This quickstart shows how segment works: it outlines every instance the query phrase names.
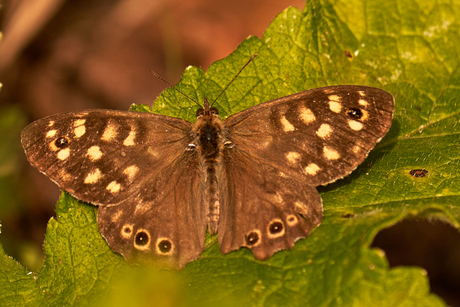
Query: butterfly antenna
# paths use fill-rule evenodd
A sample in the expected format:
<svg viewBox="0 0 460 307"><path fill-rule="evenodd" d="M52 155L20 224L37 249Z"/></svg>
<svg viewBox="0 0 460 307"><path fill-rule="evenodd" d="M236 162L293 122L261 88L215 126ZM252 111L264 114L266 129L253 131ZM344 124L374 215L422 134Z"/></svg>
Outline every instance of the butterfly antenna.
<svg viewBox="0 0 460 307"><path fill-rule="evenodd" d="M257 53L253 55L243 66L233 78L222 91L217 97L218 98L215 98L211 104L211 107L218 99L227 89L234 81L245 68L258 54Z"/></svg>
<svg viewBox="0 0 460 307"><path fill-rule="evenodd" d="M166 80L158 74L151 70L150 69L150 73L154 75L154 76L158 78L170 87L184 96L199 106L202 107L200 104L190 97L181 91L171 84Z"/></svg>

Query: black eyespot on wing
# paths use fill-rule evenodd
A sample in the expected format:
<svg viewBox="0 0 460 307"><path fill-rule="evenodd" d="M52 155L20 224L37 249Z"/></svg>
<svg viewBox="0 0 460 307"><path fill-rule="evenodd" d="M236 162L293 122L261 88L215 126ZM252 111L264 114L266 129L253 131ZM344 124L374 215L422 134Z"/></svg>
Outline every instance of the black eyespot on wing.
<svg viewBox="0 0 460 307"><path fill-rule="evenodd" d="M282 232L284 227L282 223L278 221L274 222L269 225L269 232L272 234L277 234L281 232Z"/></svg>
<svg viewBox="0 0 460 307"><path fill-rule="evenodd" d="M347 116L348 116L353 119L361 119L363 115L363 112L358 108L351 108L346 112Z"/></svg>
<svg viewBox="0 0 460 307"><path fill-rule="evenodd" d="M135 244L139 246L143 246L148 244L149 242L149 237L147 233L143 231L142 231L138 233L137 234L135 238Z"/></svg>
<svg viewBox="0 0 460 307"><path fill-rule="evenodd" d="M256 244L259 240L260 239L258 233L256 232L250 232L249 234L245 236L246 243L248 246L252 246Z"/></svg>
<svg viewBox="0 0 460 307"><path fill-rule="evenodd" d="M158 243L158 249L161 253L165 253L165 254L171 251L172 245L172 243L168 240L163 240Z"/></svg>
<svg viewBox="0 0 460 307"><path fill-rule="evenodd" d="M54 143L56 147L62 149L68 147L69 143L69 140L65 137L60 137L56 139Z"/></svg>

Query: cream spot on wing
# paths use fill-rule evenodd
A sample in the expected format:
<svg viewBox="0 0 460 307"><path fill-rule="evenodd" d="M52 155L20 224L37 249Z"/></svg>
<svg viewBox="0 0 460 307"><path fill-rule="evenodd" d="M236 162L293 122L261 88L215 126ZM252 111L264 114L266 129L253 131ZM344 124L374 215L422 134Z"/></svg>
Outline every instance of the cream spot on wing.
<svg viewBox="0 0 460 307"><path fill-rule="evenodd" d="M142 215L149 210L150 207L146 204L141 201L143 200L140 200L137 204L135 208L134 214L138 215Z"/></svg>
<svg viewBox="0 0 460 307"><path fill-rule="evenodd" d="M330 102L329 100L329 106L330 110L334 112L335 113L340 113L342 108L342 106L340 102L331 100Z"/></svg>
<svg viewBox="0 0 460 307"><path fill-rule="evenodd" d="M104 131L102 135L101 140L106 141L111 141L115 139L118 133L117 130L117 126L113 123L109 122Z"/></svg>
<svg viewBox="0 0 460 307"><path fill-rule="evenodd" d="M290 216L289 214L286 218L287 223L290 227L294 226L298 223L298 219L296 215L292 214Z"/></svg>
<svg viewBox="0 0 460 307"><path fill-rule="evenodd" d="M99 180L102 176L102 175L101 171L97 168L96 168L85 177L84 182L86 184L93 184L99 181Z"/></svg>
<svg viewBox="0 0 460 307"><path fill-rule="evenodd" d="M46 137L49 138L54 137L56 134L57 130L51 130L47 132Z"/></svg>
<svg viewBox="0 0 460 307"><path fill-rule="evenodd" d="M129 181L132 181L137 173L139 169L136 165L132 165L128 167L123 171L124 174L128 176Z"/></svg>
<svg viewBox="0 0 460 307"><path fill-rule="evenodd" d="M368 119L369 115L369 114L366 110L362 109L361 110L363 115L362 116L360 120L362 121L366 121Z"/></svg>
<svg viewBox="0 0 460 307"><path fill-rule="evenodd" d="M355 131L359 131L363 128L363 124L357 121L351 120L349 120L348 123L351 129Z"/></svg>
<svg viewBox="0 0 460 307"><path fill-rule="evenodd" d="M336 160L340 158L340 155L336 150L326 146L323 149L323 155L326 159L331 160Z"/></svg>
<svg viewBox="0 0 460 307"><path fill-rule="evenodd" d="M122 210L121 209L119 210L113 215L112 214L111 221L114 223L118 222L118 221L123 214Z"/></svg>
<svg viewBox="0 0 460 307"><path fill-rule="evenodd" d="M298 212L300 212L305 215L308 215L309 211L310 211L308 207L308 206L305 205L305 203L298 201L297 200L294 204L296 207Z"/></svg>
<svg viewBox="0 0 460 307"><path fill-rule="evenodd" d="M368 103L367 101L363 99L359 99L358 103L363 106L365 107L369 104Z"/></svg>
<svg viewBox="0 0 460 307"><path fill-rule="evenodd" d="M130 239L132 237L133 231L133 224L124 224L122 228L120 234L121 232L121 236L126 239Z"/></svg>
<svg viewBox="0 0 460 307"><path fill-rule="evenodd" d="M341 97L337 95L329 95L328 98L329 100L339 102L341 101Z"/></svg>
<svg viewBox="0 0 460 307"><path fill-rule="evenodd" d="M309 165L305 167L305 172L309 175L316 175L317 172L321 170L321 169L318 165L314 163L310 163Z"/></svg>
<svg viewBox="0 0 460 307"><path fill-rule="evenodd" d="M316 119L312 111L304 106L302 104L299 108L299 114L300 118L305 124L309 124L315 121Z"/></svg>
<svg viewBox="0 0 460 307"><path fill-rule="evenodd" d="M358 91L358 92L361 97L365 97L366 95L364 91Z"/></svg>
<svg viewBox="0 0 460 307"><path fill-rule="evenodd" d="M59 172L59 176L62 181L69 181L73 178L72 177L69 173L67 173L65 169L61 169Z"/></svg>
<svg viewBox="0 0 460 307"><path fill-rule="evenodd" d="M84 125L86 121L85 119L80 119L75 121L74 122L74 127L78 127Z"/></svg>
<svg viewBox="0 0 460 307"><path fill-rule="evenodd" d="M262 150L266 149L272 142L273 138L273 137L269 135L262 135L264 136L259 136L257 137L257 141L253 142L252 145L255 148L253 149Z"/></svg>
<svg viewBox="0 0 460 307"><path fill-rule="evenodd" d="M56 151L60 149L55 145L55 141L57 140L53 140L53 141L49 143L49 146L52 151Z"/></svg>
<svg viewBox="0 0 460 307"><path fill-rule="evenodd" d="M126 146L130 146L135 145L134 141L136 134L137 133L133 130L131 130L128 136L124 141L123 144Z"/></svg>
<svg viewBox="0 0 460 307"><path fill-rule="evenodd" d="M109 192L114 193L116 193L120 191L121 187L121 185L115 181L112 181L106 188Z"/></svg>
<svg viewBox="0 0 460 307"><path fill-rule="evenodd" d="M301 156L298 152L287 152L285 155L285 156L289 163L293 164L297 164L300 160Z"/></svg>
<svg viewBox="0 0 460 307"><path fill-rule="evenodd" d="M92 162L99 160L102 156L104 154L100 151L100 147L98 146L93 146L89 148L87 152L87 156L89 157Z"/></svg>
<svg viewBox="0 0 460 307"><path fill-rule="evenodd" d="M86 130L85 126L84 125L80 125L82 126L79 126L74 129L74 133L77 138L79 138L85 134Z"/></svg>
<svg viewBox="0 0 460 307"><path fill-rule="evenodd" d="M353 147L352 151L356 154L357 154L361 151L361 147L356 145L356 146Z"/></svg>
<svg viewBox="0 0 460 307"><path fill-rule="evenodd" d="M316 133L319 137L324 138L325 138L329 137L332 132L332 129L330 125L328 124L322 124L319 129L318 129Z"/></svg>
<svg viewBox="0 0 460 307"><path fill-rule="evenodd" d="M266 195L270 195L272 199L273 203L275 203L279 204L283 202L283 199L281 195L278 192L274 194L268 194Z"/></svg>
<svg viewBox="0 0 460 307"><path fill-rule="evenodd" d="M48 125L48 127L52 127L55 123L55 121L50 121Z"/></svg>
<svg viewBox="0 0 460 307"><path fill-rule="evenodd" d="M70 154L70 150L69 148L65 148L65 149L60 150L57 154L58 159L63 160L67 159L68 158Z"/></svg>
<svg viewBox="0 0 460 307"><path fill-rule="evenodd" d="M157 158L159 155L157 151L156 151L151 147L150 146L147 150L147 152L155 158Z"/></svg>
<svg viewBox="0 0 460 307"><path fill-rule="evenodd" d="M287 120L285 116L282 116L280 120L281 123L285 132L290 132L295 130L295 127Z"/></svg>

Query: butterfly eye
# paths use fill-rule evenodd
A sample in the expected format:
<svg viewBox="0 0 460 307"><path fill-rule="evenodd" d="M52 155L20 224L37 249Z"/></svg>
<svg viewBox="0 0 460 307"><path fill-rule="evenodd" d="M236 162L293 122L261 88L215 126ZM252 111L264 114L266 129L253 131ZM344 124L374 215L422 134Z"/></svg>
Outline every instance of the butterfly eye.
<svg viewBox="0 0 460 307"><path fill-rule="evenodd" d="M211 108L210 109L210 113L214 115L218 115L219 113L217 109L218 108L213 107Z"/></svg>
<svg viewBox="0 0 460 307"><path fill-rule="evenodd" d="M57 139L56 138L55 143L54 141L56 147L61 149L66 148L69 144L69 140L65 137L61 137Z"/></svg>
<svg viewBox="0 0 460 307"><path fill-rule="evenodd" d="M196 113L196 117L202 116L204 113L204 109L200 108L201 109L198 109Z"/></svg>
<svg viewBox="0 0 460 307"><path fill-rule="evenodd" d="M361 119L363 115L363 112L358 108L351 108L347 111L347 115L352 118L355 119Z"/></svg>

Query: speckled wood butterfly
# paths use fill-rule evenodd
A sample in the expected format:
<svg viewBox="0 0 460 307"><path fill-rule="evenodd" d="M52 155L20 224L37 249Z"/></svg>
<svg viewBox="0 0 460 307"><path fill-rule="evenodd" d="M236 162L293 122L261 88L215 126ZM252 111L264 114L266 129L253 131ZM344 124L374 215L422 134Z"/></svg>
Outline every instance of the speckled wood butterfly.
<svg viewBox="0 0 460 307"><path fill-rule="evenodd" d="M314 89L260 104L236 114L223 121L218 117L218 111L205 100L194 124L177 118L155 114L106 110L90 110L54 115L34 122L22 131L22 143L30 163L79 200L98 205L98 223L100 231L112 249L131 261L165 261L177 267L182 267L202 254L206 231L217 233L220 249L223 254L244 247L251 249L255 258L261 260L267 259L279 250L292 248L296 240L306 237L322 220L322 201L315 187L333 182L349 174L363 161L373 147L386 133L391 125L394 106L394 98L383 90L363 86L345 85Z"/></svg>

